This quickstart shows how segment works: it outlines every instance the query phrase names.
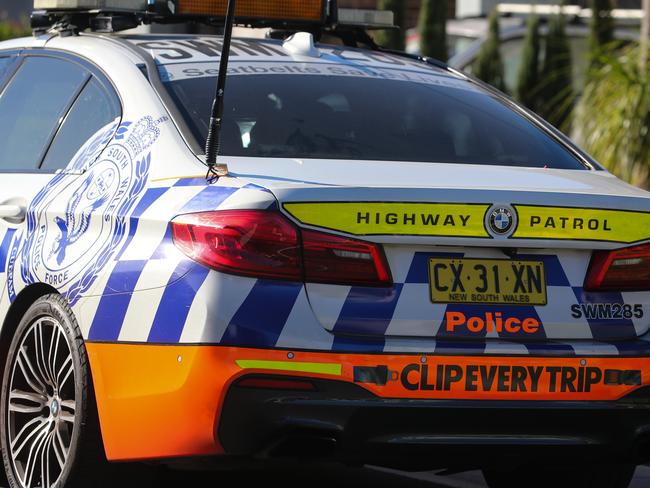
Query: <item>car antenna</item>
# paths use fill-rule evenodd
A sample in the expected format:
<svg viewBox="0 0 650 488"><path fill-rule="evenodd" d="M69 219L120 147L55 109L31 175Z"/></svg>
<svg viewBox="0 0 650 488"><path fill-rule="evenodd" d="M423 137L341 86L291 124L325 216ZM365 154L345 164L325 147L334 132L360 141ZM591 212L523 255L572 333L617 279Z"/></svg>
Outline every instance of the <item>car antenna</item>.
<svg viewBox="0 0 650 488"><path fill-rule="evenodd" d="M206 157L206 163L208 167L206 178L210 184L229 173L226 165L217 165L217 159L219 154L221 143L220 139L223 119L225 92L232 34L234 22L235 6L236 0L228 0L222 50L215 97L213 101L205 149Z"/></svg>

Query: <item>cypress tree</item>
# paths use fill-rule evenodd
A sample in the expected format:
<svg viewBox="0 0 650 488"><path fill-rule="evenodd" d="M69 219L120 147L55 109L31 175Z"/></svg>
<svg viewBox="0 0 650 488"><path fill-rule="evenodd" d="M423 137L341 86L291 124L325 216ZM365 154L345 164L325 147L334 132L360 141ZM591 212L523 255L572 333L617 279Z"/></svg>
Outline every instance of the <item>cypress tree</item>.
<svg viewBox="0 0 650 488"><path fill-rule="evenodd" d="M500 52L500 44L499 21L498 13L495 9L489 16L488 34L486 40L481 46L479 53L474 65L473 70L474 75L480 79L505 92L504 71L504 67Z"/></svg>
<svg viewBox="0 0 650 488"><path fill-rule="evenodd" d="M519 69L516 94L519 101L529 109L536 112L539 110L538 104L539 96L539 80L540 76L539 63L540 50L539 19L536 15L532 15L528 21L528 25L522 56L522 62Z"/></svg>
<svg viewBox="0 0 650 488"><path fill-rule="evenodd" d="M402 51L405 49L405 40L406 36L405 32L406 10L406 0L380 0L378 8L382 10L390 10L394 12L395 16L395 25L399 26L399 29L390 29L379 31L376 36L375 41L381 46L390 49Z"/></svg>
<svg viewBox="0 0 650 488"><path fill-rule="evenodd" d="M545 56L540 83L541 90L540 95L540 105L541 113L547 120L558 128L567 129L570 124L570 117L574 102L572 64L570 46L565 30L565 21L563 12L552 17L549 23L545 46Z"/></svg>
<svg viewBox="0 0 650 488"><path fill-rule="evenodd" d="M614 22L611 14L612 6L611 0L591 0L590 5L592 11L592 15L590 25L590 35L589 39L590 59L593 63L599 57L602 52L603 47L614 40Z"/></svg>
<svg viewBox="0 0 650 488"><path fill-rule="evenodd" d="M419 20L420 48L422 55L445 61L448 56L447 50L446 26L448 3L446 0L423 0Z"/></svg>

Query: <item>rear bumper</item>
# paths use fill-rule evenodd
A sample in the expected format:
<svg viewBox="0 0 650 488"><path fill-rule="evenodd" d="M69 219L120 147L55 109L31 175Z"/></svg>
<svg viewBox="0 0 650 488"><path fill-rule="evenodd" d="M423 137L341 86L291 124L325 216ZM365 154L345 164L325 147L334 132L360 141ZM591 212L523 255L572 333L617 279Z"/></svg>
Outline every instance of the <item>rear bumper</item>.
<svg viewBox="0 0 650 488"><path fill-rule="evenodd" d="M551 401L537 402L505 401L382 399L357 386L336 381L314 380L315 392L272 391L239 386L239 381L233 384L226 397L217 434L226 452L239 455L290 456L326 458L350 463L382 465L402 469L467 468L491 467L544 460L557 463L579 459L643 463L650 460L650 399L645 391L614 402L598 401ZM245 376L242 380L260 376Z"/></svg>
<svg viewBox="0 0 650 488"><path fill-rule="evenodd" d="M567 451L644 458L650 423L650 358L611 357L455 356L380 354L344 354L196 345L167 345L87 343L105 449L110 460L154 459L229 454L281 454L297 447L299 452L391 465L405 459L435 461L449 467L449 460L467 459L457 453L471 446L484 459L495 453L516 455L522 446L549 454ZM315 386L313 392L241 387L240 381L251 376L305 378Z"/></svg>

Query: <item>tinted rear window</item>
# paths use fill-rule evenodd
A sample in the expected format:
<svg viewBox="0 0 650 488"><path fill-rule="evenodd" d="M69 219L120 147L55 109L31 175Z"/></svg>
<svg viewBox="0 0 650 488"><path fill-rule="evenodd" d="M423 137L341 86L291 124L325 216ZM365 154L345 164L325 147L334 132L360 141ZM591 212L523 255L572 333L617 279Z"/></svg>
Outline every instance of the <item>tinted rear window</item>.
<svg viewBox="0 0 650 488"><path fill-rule="evenodd" d="M15 59L11 57L0 57L0 90L2 87L2 83L7 75L9 71L9 69L15 61Z"/></svg>
<svg viewBox="0 0 650 488"><path fill-rule="evenodd" d="M586 169L573 155L544 131L497 99L462 81L443 76L430 77L422 82L402 80L398 73L389 79L358 76L255 74L231 76L228 81L221 154L234 156L406 161L479 164L570 169ZM216 77L177 78L166 82L169 90L200 143L204 144L216 81Z"/></svg>
<svg viewBox="0 0 650 488"><path fill-rule="evenodd" d="M74 103L49 149L45 159L41 165L42 169L50 170L63 169L69 164L82 145L100 130L119 116L121 111L118 100L102 86L100 82L93 78L86 85Z"/></svg>

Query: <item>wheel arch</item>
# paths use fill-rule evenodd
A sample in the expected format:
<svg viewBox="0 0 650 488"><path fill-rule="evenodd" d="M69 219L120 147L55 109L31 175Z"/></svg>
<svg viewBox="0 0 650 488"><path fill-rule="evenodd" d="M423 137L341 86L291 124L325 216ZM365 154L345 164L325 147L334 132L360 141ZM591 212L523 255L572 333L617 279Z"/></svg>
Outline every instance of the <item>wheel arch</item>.
<svg viewBox="0 0 650 488"><path fill-rule="evenodd" d="M4 368L8 351L14 333L17 328L20 321L31 305L43 296L51 294L58 294L57 290L51 286L43 283L36 283L28 286L20 291L10 306L2 324L2 329L0 329L0 373Z"/></svg>

